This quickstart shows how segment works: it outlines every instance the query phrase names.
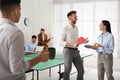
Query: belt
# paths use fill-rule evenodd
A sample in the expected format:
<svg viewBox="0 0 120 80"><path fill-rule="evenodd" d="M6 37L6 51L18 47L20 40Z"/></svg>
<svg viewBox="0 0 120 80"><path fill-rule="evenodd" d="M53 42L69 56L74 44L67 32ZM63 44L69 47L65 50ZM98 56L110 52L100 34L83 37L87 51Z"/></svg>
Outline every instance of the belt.
<svg viewBox="0 0 120 80"><path fill-rule="evenodd" d="M113 54L111 53L107 53L99 52L99 54Z"/></svg>
<svg viewBox="0 0 120 80"><path fill-rule="evenodd" d="M78 50L78 48L66 47L63 48L74 50Z"/></svg>
<svg viewBox="0 0 120 80"><path fill-rule="evenodd" d="M104 52L99 52L101 54Z"/></svg>

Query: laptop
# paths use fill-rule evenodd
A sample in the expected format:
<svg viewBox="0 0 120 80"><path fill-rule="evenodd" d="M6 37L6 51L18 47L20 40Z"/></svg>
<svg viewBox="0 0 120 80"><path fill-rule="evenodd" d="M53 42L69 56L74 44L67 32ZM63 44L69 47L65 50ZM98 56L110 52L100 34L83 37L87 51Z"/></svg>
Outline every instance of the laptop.
<svg viewBox="0 0 120 80"><path fill-rule="evenodd" d="M37 46L35 50L35 52L39 52L43 50L44 46Z"/></svg>
<svg viewBox="0 0 120 80"><path fill-rule="evenodd" d="M40 53L40 51L42 51L44 47L42 46L37 46L34 52L30 52L29 50L29 52L25 52L25 55L35 54L36 53Z"/></svg>

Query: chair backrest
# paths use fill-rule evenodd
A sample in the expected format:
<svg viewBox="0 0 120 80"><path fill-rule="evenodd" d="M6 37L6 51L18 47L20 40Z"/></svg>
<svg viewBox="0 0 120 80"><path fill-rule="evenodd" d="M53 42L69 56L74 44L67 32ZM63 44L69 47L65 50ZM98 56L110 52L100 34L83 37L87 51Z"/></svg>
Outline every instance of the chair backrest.
<svg viewBox="0 0 120 80"><path fill-rule="evenodd" d="M53 47L48 47L48 51L50 52L49 59L54 59L56 54L56 49Z"/></svg>

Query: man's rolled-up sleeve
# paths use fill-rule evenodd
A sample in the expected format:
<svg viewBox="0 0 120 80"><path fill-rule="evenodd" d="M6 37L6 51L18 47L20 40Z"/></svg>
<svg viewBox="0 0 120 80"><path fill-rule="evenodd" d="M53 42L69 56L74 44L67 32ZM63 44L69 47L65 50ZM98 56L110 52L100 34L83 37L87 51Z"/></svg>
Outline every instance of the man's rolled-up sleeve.
<svg viewBox="0 0 120 80"><path fill-rule="evenodd" d="M66 41L66 32L65 27L64 27L61 32L60 39L60 45L65 47L67 42Z"/></svg>

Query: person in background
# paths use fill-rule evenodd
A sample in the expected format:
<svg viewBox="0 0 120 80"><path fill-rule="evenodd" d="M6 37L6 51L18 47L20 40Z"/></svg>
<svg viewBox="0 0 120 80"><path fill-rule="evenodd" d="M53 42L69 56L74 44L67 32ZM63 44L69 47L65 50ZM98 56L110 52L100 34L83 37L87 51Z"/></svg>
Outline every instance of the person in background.
<svg viewBox="0 0 120 80"><path fill-rule="evenodd" d="M64 73L63 80L70 80L70 75L69 77L72 67L72 63L74 64L76 68L78 73L77 76L77 80L83 80L84 69L83 66L81 59L81 57L79 53L77 41L78 37L78 27L75 25L77 20L77 15L76 13L78 12L74 11L70 11L67 15L68 21L69 21L67 25L63 28L61 35L61 45L65 48L63 49L64 61L64 66L65 68ZM89 41L86 39L85 42L86 43Z"/></svg>
<svg viewBox="0 0 120 80"><path fill-rule="evenodd" d="M107 80L114 80L113 73L113 58L114 44L114 38L111 31L111 26L109 21L107 20L102 20L102 21L99 26L99 27L102 32L98 37L98 43L97 43L93 46L93 50L94 48L98 53L98 80L104 80L104 74L106 73Z"/></svg>
<svg viewBox="0 0 120 80"><path fill-rule="evenodd" d="M44 62L48 60L49 56L49 52L45 51L42 51L41 54L40 54L34 58L30 60L26 61L24 61L24 37L23 32L14 24L17 23L18 23L20 18L21 13L20 12L21 8L20 5L21 1L19 0L0 0L0 10L2 14L2 16L0 18L0 39L1 37L0 42L0 80L26 80L25 75L25 71L29 70L31 68L35 65L40 62Z"/></svg>
<svg viewBox="0 0 120 80"><path fill-rule="evenodd" d="M47 34L46 34L44 29L42 28L40 31L39 35L38 33L38 46L44 46L44 49L48 48L48 43L52 38L53 40L53 37L49 38L48 38Z"/></svg>
<svg viewBox="0 0 120 80"><path fill-rule="evenodd" d="M25 52L34 52L37 46L36 39L37 39L36 35L32 35L31 41L30 41L26 43L25 44Z"/></svg>

